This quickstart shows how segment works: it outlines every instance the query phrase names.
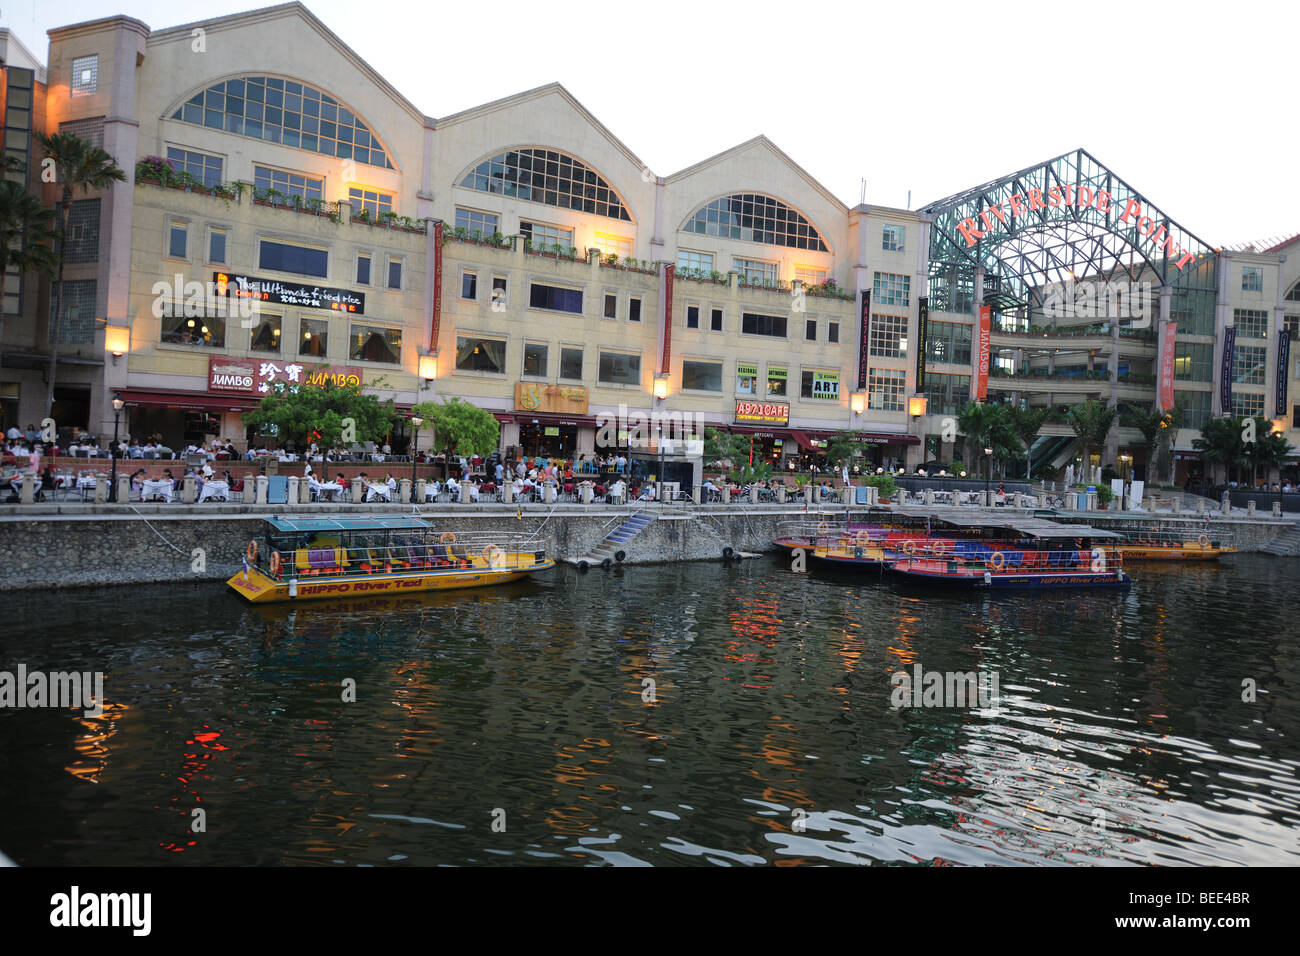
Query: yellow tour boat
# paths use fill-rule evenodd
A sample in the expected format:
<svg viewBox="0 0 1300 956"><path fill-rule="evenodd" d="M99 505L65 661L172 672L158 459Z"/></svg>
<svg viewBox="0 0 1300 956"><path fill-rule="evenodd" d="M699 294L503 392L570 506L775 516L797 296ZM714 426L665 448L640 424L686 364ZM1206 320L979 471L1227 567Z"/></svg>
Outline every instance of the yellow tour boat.
<svg viewBox="0 0 1300 956"><path fill-rule="evenodd" d="M448 589L483 587L512 582L556 566L543 549L505 534L437 532L429 523L415 516L275 517L267 520L268 530L262 540L250 539L243 557L244 568L226 583L248 601L257 603L365 597L378 594L397 595Z"/></svg>
<svg viewBox="0 0 1300 956"><path fill-rule="evenodd" d="M1120 532L1125 539L1117 546L1127 561L1215 561L1225 554L1236 553L1237 549L1231 544L1231 535L1220 533L1195 535L1184 532L1138 531Z"/></svg>

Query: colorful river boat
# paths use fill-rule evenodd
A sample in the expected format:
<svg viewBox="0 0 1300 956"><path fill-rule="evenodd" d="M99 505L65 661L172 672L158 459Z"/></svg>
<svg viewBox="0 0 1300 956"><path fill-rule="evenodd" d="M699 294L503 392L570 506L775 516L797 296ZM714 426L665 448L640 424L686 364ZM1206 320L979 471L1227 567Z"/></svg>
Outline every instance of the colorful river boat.
<svg viewBox="0 0 1300 956"><path fill-rule="evenodd" d="M373 595L397 595L449 589L485 587L513 582L556 566L543 549L522 538L501 534L438 532L425 520L412 516L359 515L343 517L297 516L268 518L265 537L249 541L243 558L244 568L226 582L237 594L255 603L367 597Z"/></svg>
<svg viewBox="0 0 1300 956"><path fill-rule="evenodd" d="M1236 553L1237 549L1232 545L1230 536L1222 533L1191 535L1184 533L1141 530L1119 532L1123 539L1118 546L1126 560L1191 562L1196 561L1218 561L1222 555Z"/></svg>

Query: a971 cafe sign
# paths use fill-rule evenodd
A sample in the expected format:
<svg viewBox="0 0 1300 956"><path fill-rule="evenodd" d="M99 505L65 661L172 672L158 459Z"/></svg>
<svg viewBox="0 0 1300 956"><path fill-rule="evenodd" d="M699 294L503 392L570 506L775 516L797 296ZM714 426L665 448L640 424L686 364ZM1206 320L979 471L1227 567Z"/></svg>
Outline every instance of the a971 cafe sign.
<svg viewBox="0 0 1300 956"><path fill-rule="evenodd" d="M737 401L734 420L738 423L787 424L789 419L789 405L782 403L767 403L759 402Z"/></svg>

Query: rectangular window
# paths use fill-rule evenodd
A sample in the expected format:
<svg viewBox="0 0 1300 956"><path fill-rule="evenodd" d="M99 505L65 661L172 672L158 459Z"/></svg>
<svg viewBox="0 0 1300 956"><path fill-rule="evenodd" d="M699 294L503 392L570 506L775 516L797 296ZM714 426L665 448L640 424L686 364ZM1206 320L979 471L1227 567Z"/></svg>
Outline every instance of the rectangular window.
<svg viewBox="0 0 1300 956"><path fill-rule="evenodd" d="M906 316L873 313L871 317L870 332L870 355L882 357L906 357L906 337L908 320Z"/></svg>
<svg viewBox="0 0 1300 956"><path fill-rule="evenodd" d="M103 136L104 116L95 117L66 121L59 124L59 133L71 133L93 146L103 148Z"/></svg>
<svg viewBox="0 0 1300 956"><path fill-rule="evenodd" d="M328 257L327 250L263 239L259 246L258 268L323 278L328 276Z"/></svg>
<svg viewBox="0 0 1300 956"><path fill-rule="evenodd" d="M392 290L400 290L402 287L402 272L403 264L401 259L390 259L388 263L388 288Z"/></svg>
<svg viewBox="0 0 1300 956"><path fill-rule="evenodd" d="M1257 292L1262 291L1263 287L1263 274L1261 269L1254 267L1243 267L1242 272L1242 291Z"/></svg>
<svg viewBox="0 0 1300 956"><path fill-rule="evenodd" d="M371 281L371 256L368 254L359 254L357 258L356 277L356 284L361 285L369 285Z"/></svg>
<svg viewBox="0 0 1300 956"><path fill-rule="evenodd" d="M1268 312L1263 310L1234 309L1233 314L1238 337L1257 338L1266 338L1268 334Z"/></svg>
<svg viewBox="0 0 1300 956"><path fill-rule="evenodd" d="M642 383L640 370L641 354L634 354L600 351L598 377L600 383L638 386Z"/></svg>
<svg viewBox="0 0 1300 956"><path fill-rule="evenodd" d="M616 254L622 259L631 257L633 243L632 239L615 235L598 232L594 234L595 246L604 255Z"/></svg>
<svg viewBox="0 0 1300 956"><path fill-rule="evenodd" d="M604 296L604 307L603 314L606 319L616 319L617 315L617 293L606 293Z"/></svg>
<svg viewBox="0 0 1300 956"><path fill-rule="evenodd" d="M953 374L926 372L925 393L928 401L926 410L931 414L953 414L969 402L970 376Z"/></svg>
<svg viewBox="0 0 1300 956"><path fill-rule="evenodd" d="M1232 398L1232 416L1237 417L1247 417L1262 416L1264 412L1264 402L1265 396L1261 393L1245 393L1234 391Z"/></svg>
<svg viewBox="0 0 1300 956"><path fill-rule="evenodd" d="M769 366L767 376L767 396L786 397L787 393L787 385L788 371L787 367Z"/></svg>
<svg viewBox="0 0 1300 956"><path fill-rule="evenodd" d="M357 215L365 211L372 220L378 219L381 212L393 212L393 195L363 187L349 187L349 202Z"/></svg>
<svg viewBox="0 0 1300 956"><path fill-rule="evenodd" d="M716 392L720 393L722 389L722 363L684 360L682 374L682 389L687 390Z"/></svg>
<svg viewBox="0 0 1300 956"><path fill-rule="evenodd" d="M750 313L743 313L741 331L745 334L761 335L785 338L787 334L787 317Z"/></svg>
<svg viewBox="0 0 1300 956"><path fill-rule="evenodd" d="M583 377L583 348L563 347L561 350L559 379L580 381Z"/></svg>
<svg viewBox="0 0 1300 956"><path fill-rule="evenodd" d="M715 308L711 310L711 331L719 332L723 331L723 310L719 308Z"/></svg>
<svg viewBox="0 0 1300 956"><path fill-rule="evenodd" d="M817 321L814 319L807 319L805 322L805 337L806 341L816 342L817 338Z"/></svg>
<svg viewBox="0 0 1300 956"><path fill-rule="evenodd" d="M883 226L882 237L882 248L886 251L904 251L905 226L891 225L887 224Z"/></svg>
<svg viewBox="0 0 1300 956"><path fill-rule="evenodd" d="M275 190L285 197L297 196L304 201L308 199L323 199L323 179L302 174L259 166L255 168L254 186L262 190Z"/></svg>
<svg viewBox="0 0 1300 956"><path fill-rule="evenodd" d="M1211 393L1207 391L1180 391L1175 391L1175 401L1184 405L1184 427L1197 430L1202 429L1209 417L1211 406Z"/></svg>
<svg viewBox="0 0 1300 956"><path fill-rule="evenodd" d="M1300 341L1300 315L1288 314L1284 316L1284 328L1288 331L1290 339L1293 343Z"/></svg>
<svg viewBox="0 0 1300 956"><path fill-rule="evenodd" d="M389 364L400 364L402 329L368 325L354 324L351 328L351 345L349 353L349 359Z"/></svg>
<svg viewBox="0 0 1300 956"><path fill-rule="evenodd" d="M323 358L328 355L328 341L329 325L328 320L311 318L303 316L300 321L299 355Z"/></svg>
<svg viewBox="0 0 1300 956"><path fill-rule="evenodd" d="M167 147L167 159L178 173L183 171L188 173L210 190L222 183L223 162L222 158L195 151L173 147Z"/></svg>
<svg viewBox="0 0 1300 956"><path fill-rule="evenodd" d="M465 237L473 239L481 239L490 238L499 232L499 217L495 214L457 207L455 217L455 228L458 232L462 230Z"/></svg>
<svg viewBox="0 0 1300 956"><path fill-rule="evenodd" d="M74 200L69 212L67 241L64 255L66 263L93 263L99 260L99 244L101 199L96 198L85 200Z"/></svg>
<svg viewBox="0 0 1300 956"><path fill-rule="evenodd" d="M59 324L58 333L59 344L68 345L89 345L93 342L96 325L95 318L97 314L96 308L97 292L97 279L87 280L65 280L63 293L64 311L63 321ZM219 331L224 337L224 321L218 328L214 326L214 332Z"/></svg>
<svg viewBox="0 0 1300 956"><path fill-rule="evenodd" d="M686 327L689 329L699 329L699 316L700 310L698 305L688 305L686 311Z"/></svg>
<svg viewBox="0 0 1300 956"><path fill-rule="evenodd" d="M583 290L558 287L533 282L530 286L530 308L581 314L583 309Z"/></svg>
<svg viewBox="0 0 1300 956"><path fill-rule="evenodd" d="M869 408L884 411L904 411L905 371L899 370L870 368L868 382Z"/></svg>
<svg viewBox="0 0 1300 956"><path fill-rule="evenodd" d="M501 276L493 276L492 304L493 311L504 311L508 303L508 281L507 277Z"/></svg>
<svg viewBox="0 0 1300 956"><path fill-rule="evenodd" d="M688 270L693 272L710 273L714 272L714 256L709 253L696 252L688 250L679 250L677 264L678 268L682 270Z"/></svg>
<svg viewBox="0 0 1300 956"><path fill-rule="evenodd" d="M812 370L803 370L801 377L801 397L808 399L839 401L839 372L835 372Z"/></svg>
<svg viewBox="0 0 1300 956"><path fill-rule="evenodd" d="M795 265L795 279L802 282L806 285L819 285L825 283L828 277L827 269L819 268Z"/></svg>
<svg viewBox="0 0 1300 956"><path fill-rule="evenodd" d="M835 344L839 343L839 323L833 321L828 323L828 343Z"/></svg>
<svg viewBox="0 0 1300 956"><path fill-rule="evenodd" d="M461 336L457 335L456 369L460 371L472 371L505 374L506 341L498 339L491 339L474 336Z"/></svg>
<svg viewBox="0 0 1300 956"><path fill-rule="evenodd" d="M910 276L898 274L875 272L873 283L873 304L880 305L909 306L910 302Z"/></svg>
<svg viewBox="0 0 1300 956"><path fill-rule="evenodd" d="M548 369L548 345L539 343L525 343L524 350L523 368L522 375L532 377L546 377Z"/></svg>
<svg viewBox="0 0 1300 956"><path fill-rule="evenodd" d="M263 313L257 316L257 324L250 332L249 350L257 352L279 353L281 349L282 317L280 315Z"/></svg>
<svg viewBox="0 0 1300 956"><path fill-rule="evenodd" d="M226 257L227 235L226 230L214 227L209 230L208 243L208 263L224 265L227 261Z"/></svg>
<svg viewBox="0 0 1300 956"><path fill-rule="evenodd" d="M1233 382L1240 384L1249 384L1264 385L1265 381L1268 348L1260 347L1236 345L1234 349Z"/></svg>
<svg viewBox="0 0 1300 956"><path fill-rule="evenodd" d="M628 321L633 322L641 322L641 309L642 301L640 297L634 296L630 296L628 302Z"/></svg>
<svg viewBox="0 0 1300 956"><path fill-rule="evenodd" d="M1211 382L1213 373L1213 345L1205 344L1197 344L1175 341L1174 374L1175 380Z"/></svg>
<svg viewBox="0 0 1300 956"><path fill-rule="evenodd" d="M462 272L461 280L461 298L468 300L476 300L477 294L477 276L475 272L466 270Z"/></svg>
<svg viewBox="0 0 1300 956"><path fill-rule="evenodd" d="M736 391L737 395L757 396L757 386L758 366L754 363L738 363L737 368Z"/></svg>
<svg viewBox="0 0 1300 956"><path fill-rule="evenodd" d="M71 80L71 97L76 97L92 95L97 92L98 68L98 55L74 57L72 61Z"/></svg>
<svg viewBox="0 0 1300 956"><path fill-rule="evenodd" d="M959 323L931 321L928 328L926 340L927 361L964 365L969 365L971 358L971 348L973 332L973 326ZM873 325L877 317L873 315Z"/></svg>
<svg viewBox="0 0 1300 956"><path fill-rule="evenodd" d="M186 223L173 221L169 223L168 257L182 259L187 258L187 249L188 227Z"/></svg>
<svg viewBox="0 0 1300 956"><path fill-rule="evenodd" d="M743 258L733 258L733 270L740 274L748 282L770 283L774 284L779 281L779 263Z"/></svg>
<svg viewBox="0 0 1300 956"><path fill-rule="evenodd" d="M561 252L567 253L572 251L574 233L572 228L564 228L526 221L520 221L520 231L532 250L542 252L554 252L557 245Z"/></svg>
<svg viewBox="0 0 1300 956"><path fill-rule="evenodd" d="M225 348L225 319L218 316L187 316L183 314L175 315L164 315L161 321L161 342L168 344L178 344L202 347ZM64 342L69 341L64 337L62 327L59 338Z"/></svg>

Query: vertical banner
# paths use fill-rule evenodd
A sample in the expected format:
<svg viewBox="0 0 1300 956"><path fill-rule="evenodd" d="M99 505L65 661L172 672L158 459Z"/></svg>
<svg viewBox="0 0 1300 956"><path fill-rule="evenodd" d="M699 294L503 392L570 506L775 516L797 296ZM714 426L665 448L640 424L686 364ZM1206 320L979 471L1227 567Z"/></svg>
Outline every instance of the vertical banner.
<svg viewBox="0 0 1300 956"><path fill-rule="evenodd" d="M1284 327L1279 329L1278 336L1275 396L1276 418L1289 418L1289 410L1287 406L1288 394L1289 330Z"/></svg>
<svg viewBox="0 0 1300 956"><path fill-rule="evenodd" d="M440 221L435 221L433 231L434 261L433 301L431 311L431 329L428 349L435 352L438 348L440 327L443 262L443 234L444 224Z"/></svg>
<svg viewBox="0 0 1300 956"><path fill-rule="evenodd" d="M857 374L857 391L863 391L867 388L870 322L869 320L871 291L863 289L861 293L860 340Z"/></svg>
<svg viewBox="0 0 1300 956"><path fill-rule="evenodd" d="M917 341L916 374L915 394L922 394L925 389L925 369L928 321L928 297L920 297Z"/></svg>
<svg viewBox="0 0 1300 956"><path fill-rule="evenodd" d="M665 374L670 373L671 359L671 334L673 310L673 289L675 273L675 265L669 264L663 267L663 315L661 327L662 333L662 346L659 372Z"/></svg>
<svg viewBox="0 0 1300 956"><path fill-rule="evenodd" d="M987 391L991 350L991 306L985 305L980 308L979 321L977 330L978 338L976 359L977 365L976 374L973 378L974 393L971 398L982 402L987 396Z"/></svg>
<svg viewBox="0 0 1300 956"><path fill-rule="evenodd" d="M1228 326L1224 332L1224 343L1220 369L1221 383L1221 415L1228 416L1232 415L1232 393L1234 362L1235 338L1235 326Z"/></svg>
<svg viewBox="0 0 1300 956"><path fill-rule="evenodd" d="M1161 345L1161 362L1159 388L1159 406L1161 411L1172 409L1174 405L1174 368L1175 346L1177 322L1167 322L1163 330L1163 339Z"/></svg>

